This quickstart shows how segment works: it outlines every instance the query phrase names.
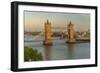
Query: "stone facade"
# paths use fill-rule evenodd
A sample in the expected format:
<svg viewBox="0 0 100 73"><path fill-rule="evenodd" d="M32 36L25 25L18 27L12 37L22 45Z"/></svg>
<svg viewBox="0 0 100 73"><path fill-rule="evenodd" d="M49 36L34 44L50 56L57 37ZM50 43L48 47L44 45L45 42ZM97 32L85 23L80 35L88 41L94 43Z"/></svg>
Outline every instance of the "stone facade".
<svg viewBox="0 0 100 73"><path fill-rule="evenodd" d="M71 21L70 22L67 27L67 34L68 32L67 39L67 43L75 43L76 39L75 41L75 30L74 26Z"/></svg>
<svg viewBox="0 0 100 73"><path fill-rule="evenodd" d="M45 24L45 36L44 45L51 45L52 43L52 33L51 22L50 23L47 19L47 22Z"/></svg>

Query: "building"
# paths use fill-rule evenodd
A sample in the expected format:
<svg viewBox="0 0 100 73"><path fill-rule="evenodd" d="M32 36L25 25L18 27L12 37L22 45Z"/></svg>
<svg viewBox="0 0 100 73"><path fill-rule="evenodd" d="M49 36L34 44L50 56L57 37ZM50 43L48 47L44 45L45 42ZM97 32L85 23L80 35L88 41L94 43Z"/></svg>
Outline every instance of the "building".
<svg viewBox="0 0 100 73"><path fill-rule="evenodd" d="M65 42L70 43L75 43L76 41L75 36L75 32L74 23L73 25L71 21L70 21L67 27L67 33L68 33L67 37L67 41Z"/></svg>
<svg viewBox="0 0 100 73"><path fill-rule="evenodd" d="M50 23L48 19L45 24L45 36L44 45L51 45L52 43L52 33L51 22Z"/></svg>

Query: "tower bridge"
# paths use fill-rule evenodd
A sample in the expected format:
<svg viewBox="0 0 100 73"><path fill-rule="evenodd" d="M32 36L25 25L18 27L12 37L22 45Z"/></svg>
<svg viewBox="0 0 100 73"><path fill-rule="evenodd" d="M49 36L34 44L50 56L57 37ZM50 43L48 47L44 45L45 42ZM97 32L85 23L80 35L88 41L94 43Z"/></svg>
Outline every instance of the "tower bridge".
<svg viewBox="0 0 100 73"><path fill-rule="evenodd" d="M72 24L71 20L68 25L65 27L57 27L59 26L55 27L52 27L52 23L48 20L44 23L44 27L46 27L43 29L45 30L37 33L34 33L37 35L33 38L35 39L29 39L27 40L28 39L24 40L27 41L31 42L29 41L33 42L36 41L34 42L43 41L43 44L46 45L52 45L53 44L53 40L62 40L61 38L59 39L58 37L57 39L53 38L55 36L60 37L58 36L65 38L63 40L65 40L66 43L75 43L77 41L82 41L80 42L84 41L88 41L91 39L82 37L80 38L76 37L77 32L76 31L74 25L75 24ZM41 35L44 36L43 39L38 39ZM59 31L55 32L54 33L53 29L56 29L60 31L58 32ZM64 31L64 32L63 33L63 31ZM31 34L32 34L32 33L31 32ZM65 37L63 37L63 36L64 36ZM37 39L39 40L36 40Z"/></svg>
<svg viewBox="0 0 100 73"><path fill-rule="evenodd" d="M54 29L63 29L67 30L68 37L66 38L66 42L69 43L74 43L75 41L75 31L74 26L71 22L71 20L67 27L54 27L52 28L52 26L51 22L48 21L50 20L47 20L44 25L45 27L45 36L44 45L52 45L52 29L56 28Z"/></svg>

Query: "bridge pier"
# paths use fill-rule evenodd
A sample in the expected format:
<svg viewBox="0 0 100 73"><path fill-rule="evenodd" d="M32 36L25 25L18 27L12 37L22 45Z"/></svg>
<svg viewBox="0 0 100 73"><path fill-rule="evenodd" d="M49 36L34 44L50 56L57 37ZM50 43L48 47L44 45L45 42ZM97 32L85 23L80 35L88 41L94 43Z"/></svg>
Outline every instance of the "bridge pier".
<svg viewBox="0 0 100 73"><path fill-rule="evenodd" d="M52 45L52 33L51 28L51 24L47 19L47 22L45 24L45 39L43 43L45 45Z"/></svg>
<svg viewBox="0 0 100 73"><path fill-rule="evenodd" d="M74 26L71 22L71 20L67 27L67 31L68 35L67 34L67 39L66 43L75 43L76 42L75 35L75 31Z"/></svg>

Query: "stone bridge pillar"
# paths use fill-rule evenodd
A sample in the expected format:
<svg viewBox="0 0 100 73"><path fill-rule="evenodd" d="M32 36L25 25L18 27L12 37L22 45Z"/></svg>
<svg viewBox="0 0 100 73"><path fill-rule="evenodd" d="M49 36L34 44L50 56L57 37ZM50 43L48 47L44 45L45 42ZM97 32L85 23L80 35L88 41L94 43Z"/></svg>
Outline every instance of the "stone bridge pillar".
<svg viewBox="0 0 100 73"><path fill-rule="evenodd" d="M51 24L47 19L47 22L45 24L45 36L44 45L52 45L52 32L51 28Z"/></svg>

